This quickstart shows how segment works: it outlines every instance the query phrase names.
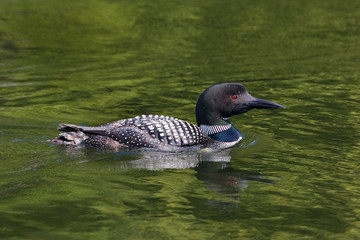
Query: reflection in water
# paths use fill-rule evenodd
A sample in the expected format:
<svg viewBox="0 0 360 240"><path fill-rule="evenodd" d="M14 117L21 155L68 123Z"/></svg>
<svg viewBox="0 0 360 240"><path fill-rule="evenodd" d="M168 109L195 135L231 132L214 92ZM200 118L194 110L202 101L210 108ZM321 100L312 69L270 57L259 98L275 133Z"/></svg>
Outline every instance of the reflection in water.
<svg viewBox="0 0 360 240"><path fill-rule="evenodd" d="M228 200L238 200L243 189L248 187L248 181L254 181L266 183L276 183L272 180L263 178L260 173L244 171L232 168L229 165L231 159L230 150L211 152L175 153L149 152L142 152L139 159L131 161L121 162L122 168L132 168L153 170L176 169L194 168L196 171L196 178L206 184L207 188L226 197L226 201L212 200L208 200L208 204L223 207L229 205L233 206L236 202Z"/></svg>
<svg viewBox="0 0 360 240"><path fill-rule="evenodd" d="M262 178L262 175L259 173L244 171L235 169L228 166L229 162L215 162L205 161L198 165L195 169L197 172L196 177L200 180L207 184L208 188L209 189L225 196L228 199L222 200L208 200L207 204L219 207L223 207L230 206L232 207L237 206L236 200L239 200L241 191L248 187L248 181L254 181L268 183L276 183L272 180Z"/></svg>
<svg viewBox="0 0 360 240"><path fill-rule="evenodd" d="M206 152L202 151L195 152L177 153L150 151L128 151L114 152L110 149L65 147L63 148L56 146L56 147L63 150L67 156L76 156L86 160L77 161L80 163L99 161L104 161L109 162L109 160L116 165L116 169L128 170L131 169L140 169L153 171L175 169L194 169L196 172L195 177L206 185L206 188L218 194L221 200L207 200L208 204L216 207L235 206L240 197L240 193L245 189L249 187L249 181L275 184L273 180L265 178L258 172L252 172L241 170L231 167L230 163L231 159L230 153L231 149L227 149L219 151ZM251 142L247 144L253 144L253 140Z"/></svg>
<svg viewBox="0 0 360 240"><path fill-rule="evenodd" d="M123 162L125 168L135 168L152 170L175 169L180 169L193 168L199 166L203 162L218 162L225 163L230 162L231 157L228 150L225 151L209 152L200 152L178 153L171 153L150 151L140 152L139 155L140 155L138 159L133 161Z"/></svg>

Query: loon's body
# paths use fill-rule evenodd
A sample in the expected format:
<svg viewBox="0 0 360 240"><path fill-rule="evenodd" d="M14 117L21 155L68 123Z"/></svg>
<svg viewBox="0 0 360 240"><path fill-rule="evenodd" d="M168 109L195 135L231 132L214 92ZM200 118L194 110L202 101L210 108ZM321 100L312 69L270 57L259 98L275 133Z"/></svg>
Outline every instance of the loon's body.
<svg viewBox="0 0 360 240"><path fill-rule="evenodd" d="M169 151L173 152L186 151L192 151L204 148L221 148L218 142L214 140L199 127L186 121L177 119L172 117L155 115L143 115L132 118L125 119L96 127L86 127L68 124L64 124L60 125L59 130L61 131L60 136L52 141L64 145L81 145L87 147L109 147L118 149L125 148L143 148L158 149L162 151ZM238 142L242 138L238 138Z"/></svg>
<svg viewBox="0 0 360 240"><path fill-rule="evenodd" d="M225 83L212 86L203 92L199 98L196 107L196 115L198 126L186 121L171 117L155 115L144 115L117 121L96 127L87 127L70 124L61 124L59 128L61 132L57 138L51 140L51 142L64 145L91 147L113 148L117 150L127 148L148 148L163 151L177 152L186 151L192 151L202 149L218 149L231 147L240 141L242 137L239 131L233 126L229 120L230 116L243 113L253 108L282 108L284 107L272 102L252 97L243 85L235 83Z"/></svg>

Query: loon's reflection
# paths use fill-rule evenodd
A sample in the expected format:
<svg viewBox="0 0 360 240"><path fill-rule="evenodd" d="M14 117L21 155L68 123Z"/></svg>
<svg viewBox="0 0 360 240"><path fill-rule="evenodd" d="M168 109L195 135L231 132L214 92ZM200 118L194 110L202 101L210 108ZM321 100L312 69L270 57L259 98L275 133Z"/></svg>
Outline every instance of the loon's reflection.
<svg viewBox="0 0 360 240"><path fill-rule="evenodd" d="M139 152L137 160L123 162L123 167L128 168L133 168L153 170L176 169L196 168L204 162L218 162L224 164L230 162L231 158L228 150L223 151L213 152L199 152L177 153L155 152L146 151L148 152Z"/></svg>
<svg viewBox="0 0 360 240"><path fill-rule="evenodd" d="M224 195L228 198L233 199L239 199L239 194L244 189L248 187L248 181L254 181L268 183L274 183L274 181L263 177L260 173L244 171L232 168L229 165L231 159L230 150L222 150L224 151L214 152L178 153L142 152L137 160L121 162L123 168L132 168L153 170L176 169L180 169L193 168L196 172L195 177L206 184L207 188L220 194ZM230 204L223 201L212 200L209 204L214 205L219 205Z"/></svg>

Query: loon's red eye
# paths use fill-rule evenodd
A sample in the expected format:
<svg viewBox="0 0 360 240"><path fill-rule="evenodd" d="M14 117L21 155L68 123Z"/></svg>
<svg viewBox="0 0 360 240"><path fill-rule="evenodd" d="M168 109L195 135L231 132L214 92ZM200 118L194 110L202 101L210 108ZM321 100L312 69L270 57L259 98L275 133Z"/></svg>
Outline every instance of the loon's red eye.
<svg viewBox="0 0 360 240"><path fill-rule="evenodd" d="M238 96L237 95L233 95L230 97L234 100L238 98Z"/></svg>

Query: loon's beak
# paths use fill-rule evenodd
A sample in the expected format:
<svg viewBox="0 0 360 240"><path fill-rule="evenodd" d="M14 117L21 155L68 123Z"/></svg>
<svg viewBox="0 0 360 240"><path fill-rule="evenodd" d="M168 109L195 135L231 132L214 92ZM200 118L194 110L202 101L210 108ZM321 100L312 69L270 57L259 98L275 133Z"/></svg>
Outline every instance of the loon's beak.
<svg viewBox="0 0 360 240"><path fill-rule="evenodd" d="M272 109L281 108L285 108L285 107L281 105L270 101L257 98L253 98L252 100L245 103L244 105L250 108L263 109Z"/></svg>

